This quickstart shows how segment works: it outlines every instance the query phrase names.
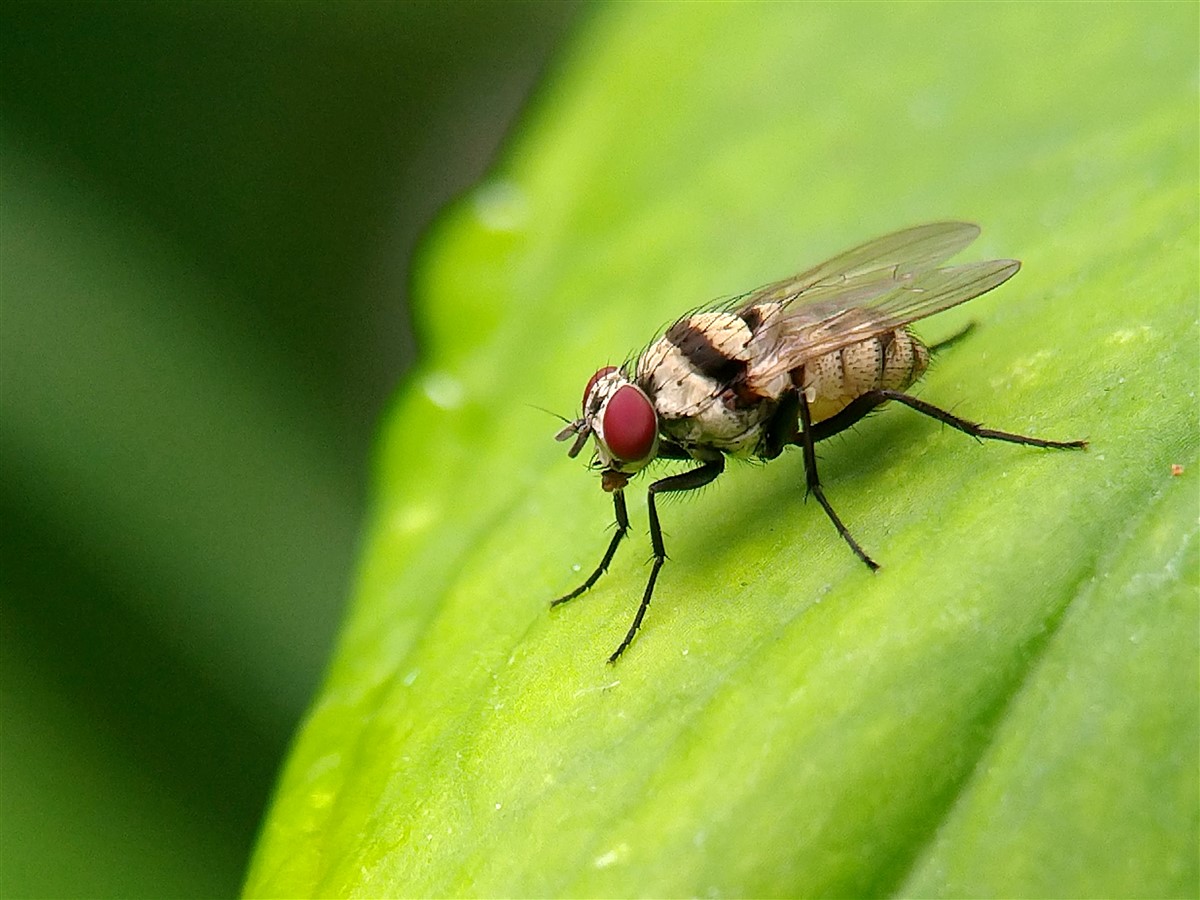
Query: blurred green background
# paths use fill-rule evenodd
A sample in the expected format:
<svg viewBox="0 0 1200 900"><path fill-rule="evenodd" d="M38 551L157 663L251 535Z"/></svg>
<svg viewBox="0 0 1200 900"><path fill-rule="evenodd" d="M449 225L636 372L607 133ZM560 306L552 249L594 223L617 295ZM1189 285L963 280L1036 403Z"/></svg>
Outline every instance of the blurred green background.
<svg viewBox="0 0 1200 900"><path fill-rule="evenodd" d="M4 896L210 896L236 893L262 810L292 731L319 677L344 605L365 500L373 425L415 353L405 313L407 264L419 234L441 205L480 176L579 8L561 3L452 4L10 3L0 7L0 117L3 158L0 231L0 573L0 735L0 893Z"/></svg>

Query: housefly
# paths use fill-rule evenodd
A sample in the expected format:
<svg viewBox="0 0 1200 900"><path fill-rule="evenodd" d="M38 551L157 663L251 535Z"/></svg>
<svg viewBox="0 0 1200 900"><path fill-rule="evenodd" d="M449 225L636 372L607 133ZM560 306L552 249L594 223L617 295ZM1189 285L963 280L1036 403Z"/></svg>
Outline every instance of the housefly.
<svg viewBox="0 0 1200 900"><path fill-rule="evenodd" d="M597 370L584 389L582 414L555 437L572 442L568 455L577 456L590 437L594 442L593 468L600 470L602 488L612 495L617 528L598 566L578 588L552 601L554 607L582 595L605 573L630 526L623 492L631 478L655 459L686 460L696 464L692 469L654 481L648 487L648 518L654 564L629 631L608 660L614 663L630 645L643 621L666 555L656 504L657 494L693 491L715 480L724 470L726 457L773 460L792 444L801 447L807 487L856 556L873 571L879 567L854 538L827 500L817 472L814 444L843 431L886 402L894 401L976 438L1054 449L1083 449L1086 441L1055 441L990 429L952 414L906 392L927 370L931 350L909 329L911 323L953 307L998 287L1019 271L1019 261L1006 259L939 267L975 240L980 228L970 223L946 222L913 227L864 243L804 272L682 317L635 359Z"/></svg>

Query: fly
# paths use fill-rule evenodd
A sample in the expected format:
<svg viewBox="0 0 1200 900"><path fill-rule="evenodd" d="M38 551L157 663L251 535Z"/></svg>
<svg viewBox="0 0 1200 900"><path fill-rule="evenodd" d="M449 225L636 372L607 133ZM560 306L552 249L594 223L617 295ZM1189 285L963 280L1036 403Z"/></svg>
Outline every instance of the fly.
<svg viewBox="0 0 1200 900"><path fill-rule="evenodd" d="M1045 448L1084 449L1084 440L1054 441L986 428L905 393L927 369L931 352L909 328L912 323L958 305L1000 286L1020 269L1019 261L1006 259L938 267L977 239L981 229L970 223L948 222L923 225L892 233L845 252L809 270L681 318L634 360L599 369L586 384L581 416L557 434L557 441L573 440L568 454L575 458L591 436L603 489L612 495L617 528L598 566L578 588L551 602L555 607L587 592L609 566L630 525L623 492L632 476L656 459L688 460L697 466L648 485L648 517L653 556L652 569L633 622L608 661L613 664L629 646L641 626L666 556L656 505L657 494L692 491L713 482L724 470L726 457L772 460L793 444L802 449L807 492L815 497L852 552L873 571L879 568L840 519L826 497L818 476L814 444L849 428L886 402L894 401L974 437Z"/></svg>

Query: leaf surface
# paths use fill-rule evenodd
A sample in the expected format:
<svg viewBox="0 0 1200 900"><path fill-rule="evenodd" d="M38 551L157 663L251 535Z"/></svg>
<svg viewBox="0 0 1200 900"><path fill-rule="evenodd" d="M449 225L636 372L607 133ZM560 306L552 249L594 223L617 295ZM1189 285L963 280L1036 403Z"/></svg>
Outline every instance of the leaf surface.
<svg viewBox="0 0 1200 900"><path fill-rule="evenodd" d="M246 886L247 895L661 896L672 895L1194 895L1198 889L1198 459L1196 6L986 5L661 5L610 6L593 13L561 60L491 178L441 218L417 269L418 316L428 354L389 415L378 458L376 500L352 606L334 662L283 774ZM821 475L832 504L884 569L872 576L805 497L798 453L764 466L735 466L710 489L661 507L670 560L640 635L616 667L603 663L630 623L648 571L644 501L630 491L634 532L607 575L587 596L549 613L546 601L575 586L600 557L612 511L596 480L549 438L559 426L535 405L572 415L592 371L623 360L689 307L797 272L865 239L908 225L957 217L982 223L984 235L959 261L1015 256L1025 269L999 290L919 326L934 341L973 319L982 326L939 358L920 389L922 398L997 428L1092 443L1082 455L975 442L905 409L887 409L821 449Z"/></svg>

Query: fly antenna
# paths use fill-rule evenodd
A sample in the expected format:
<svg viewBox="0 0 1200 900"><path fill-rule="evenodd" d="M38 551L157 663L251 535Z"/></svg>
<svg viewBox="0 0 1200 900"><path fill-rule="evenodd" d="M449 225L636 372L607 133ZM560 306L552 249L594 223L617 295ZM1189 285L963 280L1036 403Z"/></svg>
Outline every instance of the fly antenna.
<svg viewBox="0 0 1200 900"><path fill-rule="evenodd" d="M532 408L547 414L567 424L570 424L574 421L559 414L539 406L533 404L525 403L527 407Z"/></svg>

